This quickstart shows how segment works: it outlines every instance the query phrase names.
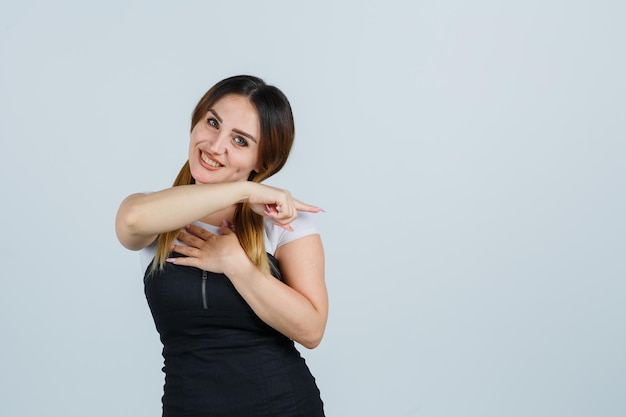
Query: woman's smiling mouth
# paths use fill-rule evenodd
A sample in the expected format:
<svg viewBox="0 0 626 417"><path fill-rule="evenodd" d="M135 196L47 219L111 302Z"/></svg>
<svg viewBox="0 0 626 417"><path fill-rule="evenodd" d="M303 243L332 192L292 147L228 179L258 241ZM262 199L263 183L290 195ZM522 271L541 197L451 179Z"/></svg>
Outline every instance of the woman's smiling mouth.
<svg viewBox="0 0 626 417"><path fill-rule="evenodd" d="M223 165L207 156L205 153L201 152L201 158L203 162L212 167L217 168L222 167Z"/></svg>

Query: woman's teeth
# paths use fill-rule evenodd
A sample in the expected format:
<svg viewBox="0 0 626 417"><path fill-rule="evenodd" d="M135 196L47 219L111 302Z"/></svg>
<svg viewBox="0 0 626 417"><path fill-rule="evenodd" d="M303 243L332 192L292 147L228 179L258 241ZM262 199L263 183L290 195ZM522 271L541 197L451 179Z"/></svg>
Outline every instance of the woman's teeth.
<svg viewBox="0 0 626 417"><path fill-rule="evenodd" d="M201 157L202 160L209 165L213 167L221 167L222 165L215 161L207 157L206 155L202 154Z"/></svg>

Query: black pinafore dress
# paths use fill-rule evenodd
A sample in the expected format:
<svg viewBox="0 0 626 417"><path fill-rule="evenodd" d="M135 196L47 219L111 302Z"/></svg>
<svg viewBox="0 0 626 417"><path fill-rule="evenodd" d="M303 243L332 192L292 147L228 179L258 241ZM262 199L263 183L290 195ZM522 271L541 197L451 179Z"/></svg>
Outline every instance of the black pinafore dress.
<svg viewBox="0 0 626 417"><path fill-rule="evenodd" d="M163 417L324 417L323 405L315 380L292 341L263 322L252 310L225 275L167 263L163 270L150 273L149 268L144 277L145 294L163 347L165 382L163 400ZM277 265L273 255L268 255L273 265Z"/></svg>

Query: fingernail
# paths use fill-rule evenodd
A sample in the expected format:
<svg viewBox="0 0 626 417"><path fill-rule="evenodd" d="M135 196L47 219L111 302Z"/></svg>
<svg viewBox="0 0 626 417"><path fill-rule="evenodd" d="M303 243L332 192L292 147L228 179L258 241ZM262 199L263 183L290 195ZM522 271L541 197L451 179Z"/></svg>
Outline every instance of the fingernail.
<svg viewBox="0 0 626 417"><path fill-rule="evenodd" d="M324 208L318 207L317 208L318 210L322 212L326 212L326 210L322 209Z"/></svg>
<svg viewBox="0 0 626 417"><path fill-rule="evenodd" d="M166 258L165 261L171 263L175 263L176 258Z"/></svg>
<svg viewBox="0 0 626 417"><path fill-rule="evenodd" d="M223 220L222 225L225 227L229 227L229 222L227 220Z"/></svg>

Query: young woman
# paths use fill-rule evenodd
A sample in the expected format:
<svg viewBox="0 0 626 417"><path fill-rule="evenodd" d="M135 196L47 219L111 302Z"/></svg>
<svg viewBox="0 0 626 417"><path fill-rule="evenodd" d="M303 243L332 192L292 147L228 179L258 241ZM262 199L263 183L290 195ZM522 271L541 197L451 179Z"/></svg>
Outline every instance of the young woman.
<svg viewBox="0 0 626 417"><path fill-rule="evenodd" d="M294 199L288 191L265 185L261 182L279 171L285 164L294 139L294 122L289 102L281 91L253 76L235 76L218 82L201 98L192 115L189 156L171 188L148 194L132 194L121 203L116 220L116 232L120 243L130 250L140 250L145 268L145 292L163 347L165 379L162 416L246 416L324 416L323 406L315 381L294 345L294 341L308 348L315 348L322 340L328 313L328 300L324 277L324 251L312 218L321 209Z"/></svg>

